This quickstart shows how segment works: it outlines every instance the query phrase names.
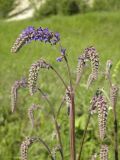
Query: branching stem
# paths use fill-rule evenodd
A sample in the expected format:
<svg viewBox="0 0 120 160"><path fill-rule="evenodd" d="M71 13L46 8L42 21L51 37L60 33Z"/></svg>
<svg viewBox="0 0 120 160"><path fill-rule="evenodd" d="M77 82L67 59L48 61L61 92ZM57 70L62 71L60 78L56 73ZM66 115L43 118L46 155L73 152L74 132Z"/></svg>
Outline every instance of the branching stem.
<svg viewBox="0 0 120 160"><path fill-rule="evenodd" d="M74 96L74 91L72 85L72 81L70 69L67 58L64 54L64 58L67 66L69 76L70 84L70 96L71 100L70 107L70 117L69 115L70 119L69 117L70 125L70 160L76 160L76 156L75 141L75 111Z"/></svg>
<svg viewBox="0 0 120 160"><path fill-rule="evenodd" d="M57 133L59 142L61 149L61 154L62 160L64 160L63 153L63 148L62 144L61 137L59 129L59 126L54 112L54 109L51 103L47 97L45 95L43 91L39 88L38 89L43 96L45 96L45 98L51 109L51 113L52 113L55 125L55 126Z"/></svg>
<svg viewBox="0 0 120 160"><path fill-rule="evenodd" d="M85 138L87 131L88 125L90 121L91 115L91 113L89 113L88 117L85 128L84 132L81 143L78 155L78 159L76 160L81 160L81 156L84 143Z"/></svg>

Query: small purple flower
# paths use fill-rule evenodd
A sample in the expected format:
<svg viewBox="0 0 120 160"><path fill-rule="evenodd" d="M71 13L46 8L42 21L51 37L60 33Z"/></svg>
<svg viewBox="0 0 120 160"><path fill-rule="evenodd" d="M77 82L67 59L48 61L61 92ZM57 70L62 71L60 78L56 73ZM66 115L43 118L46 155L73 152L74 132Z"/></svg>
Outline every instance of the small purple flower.
<svg viewBox="0 0 120 160"><path fill-rule="evenodd" d="M60 51L62 56L64 56L66 52L66 49L65 48L61 48L61 50Z"/></svg>
<svg viewBox="0 0 120 160"><path fill-rule="evenodd" d="M63 58L62 55L60 58L59 56L56 60L57 62L61 62Z"/></svg>

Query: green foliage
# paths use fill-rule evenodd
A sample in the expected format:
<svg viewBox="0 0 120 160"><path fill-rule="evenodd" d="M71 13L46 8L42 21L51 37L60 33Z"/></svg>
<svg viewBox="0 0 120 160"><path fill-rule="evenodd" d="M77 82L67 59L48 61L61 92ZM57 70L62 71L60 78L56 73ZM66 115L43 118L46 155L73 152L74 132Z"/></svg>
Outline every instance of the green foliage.
<svg viewBox="0 0 120 160"><path fill-rule="evenodd" d="M15 0L0 0L0 18L5 17L7 17L8 13L14 8L14 4Z"/></svg>
<svg viewBox="0 0 120 160"><path fill-rule="evenodd" d="M35 17L38 18L44 17L52 15L61 14L68 15L72 15L78 13L79 13L79 6L77 1L75 0L60 0L62 1L56 0L46 0L46 2L41 5L40 9L38 9L35 13Z"/></svg>
<svg viewBox="0 0 120 160"><path fill-rule="evenodd" d="M67 83L67 76L64 63L60 64L55 62L55 60L59 53L49 45L45 45L38 42L25 46L18 54L13 55L10 52L10 48L20 32L25 28L32 25L36 27L40 26L44 27L48 26L51 30L58 31L61 35L62 41L62 45L66 48L69 55L69 60L73 75L74 74L78 57L86 46L94 45L100 54L100 58L103 63L100 66L100 70L103 70L102 75L104 71L106 61L109 57L113 62L113 75L114 73L114 68L119 65L119 57L120 49L119 44L120 38L120 34L119 30L120 26L120 12L108 12L100 13L97 12L93 13L88 13L70 17L58 16L49 18L39 21L28 20L26 21L11 22L7 23L3 21L0 21L0 35L1 39L0 46L0 62L1 66L0 75L0 105L1 103L0 111L1 115L0 116L0 160L19 160L21 142L26 135L35 135L43 137L47 137L45 139L49 144L52 149L54 144L51 144L52 134L53 129L52 124L53 122L49 114L49 107L38 93L38 98L30 97L27 90L20 90L17 105L17 110L13 115L11 112L10 103L10 94L11 86L14 82L14 81L19 79L23 76L28 75L28 71L32 63L41 57L47 59L47 61L52 63L60 72ZM87 71L82 80L81 85L77 88L76 107L76 114L79 113L76 118L76 142L77 150L81 140L85 123L87 116L83 117L88 113L89 102L94 92L98 86L95 82L88 92L85 86L88 74ZM57 110L64 93L64 89L54 75L46 71L40 74L39 84L46 94L47 93L56 110ZM99 143L97 140L98 132L93 130L97 127L97 116L91 119L91 123L89 127L88 135L86 138L82 159L90 159L92 152L99 148ZM66 108L64 105L61 111L62 113L59 118L59 122L62 124L61 127L63 133L62 138L65 148L65 153L68 154L69 148L69 138L68 127L68 117L66 113ZM38 159L40 160L49 159L47 154L41 144L37 143L30 148L29 157L30 160ZM37 112L35 116L37 129L31 129L30 123L27 114L27 110L33 102L42 105L42 112ZM108 120L108 127L107 129L110 134L109 138L110 142L114 143L111 135L113 134L111 122L112 116L112 110L109 111L110 116ZM114 145L110 145L109 149L110 151L110 160L115 159L112 151ZM120 101L117 106L117 112L120 113ZM117 81L120 85L119 71L117 74ZM103 82L100 78L99 85L103 88ZM88 70L90 66L86 66ZM69 158L66 155L66 160ZM118 123L120 127L120 120ZM120 130L119 132L119 138L120 136Z"/></svg>
<svg viewBox="0 0 120 160"><path fill-rule="evenodd" d="M118 0L95 0L93 4L93 10L102 11L107 11L112 10L110 11L115 10L119 10L120 8L120 1Z"/></svg>
<svg viewBox="0 0 120 160"><path fill-rule="evenodd" d="M45 2L41 5L40 9L36 10L35 15L36 18L39 18L48 16L52 15L56 15L58 11L57 2L57 0L46 0L46 2Z"/></svg>
<svg viewBox="0 0 120 160"><path fill-rule="evenodd" d="M59 3L61 3L60 8L60 12L65 15L72 15L78 13L79 13L79 6L76 0L68 0L70 1L66 0L63 0Z"/></svg>

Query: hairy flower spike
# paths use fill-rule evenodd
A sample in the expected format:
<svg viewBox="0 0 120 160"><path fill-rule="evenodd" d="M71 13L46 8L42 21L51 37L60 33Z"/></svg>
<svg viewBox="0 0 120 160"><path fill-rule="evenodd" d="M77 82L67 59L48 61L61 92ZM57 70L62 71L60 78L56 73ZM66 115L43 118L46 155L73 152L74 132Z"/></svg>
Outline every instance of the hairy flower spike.
<svg viewBox="0 0 120 160"><path fill-rule="evenodd" d="M102 91L101 94L98 96L97 101L98 116L99 129L100 139L103 140L105 136L106 128L107 117L108 111L108 107L106 102L102 94Z"/></svg>
<svg viewBox="0 0 120 160"><path fill-rule="evenodd" d="M106 145L102 145L100 151L100 160L108 160L108 146Z"/></svg>
<svg viewBox="0 0 120 160"><path fill-rule="evenodd" d="M119 89L116 85L112 85L112 87L110 89L110 98L112 107L115 107L117 102L118 91Z"/></svg>
<svg viewBox="0 0 120 160"><path fill-rule="evenodd" d="M18 80L20 81L15 81L15 82L12 87L11 90L11 108L12 112L14 112L16 108L17 99L17 95L18 89L23 87L27 87L27 83L26 79L22 78L24 79Z"/></svg>
<svg viewBox="0 0 120 160"><path fill-rule="evenodd" d="M92 72L89 76L87 84L88 88L89 87L93 81L97 79L98 75L99 60L99 59L96 49L94 47L90 47L85 49L85 55L87 60L88 58L91 62Z"/></svg>
<svg viewBox="0 0 120 160"><path fill-rule="evenodd" d="M36 86L38 75L38 71L39 73L40 68L44 68L49 69L51 66L42 59L39 60L35 63L31 65L29 72L28 85L30 93L31 96L32 94L33 96L34 92L36 92Z"/></svg>
<svg viewBox="0 0 120 160"><path fill-rule="evenodd" d="M40 107L38 105L32 104L30 108L28 110L28 116L31 122L32 127L34 127L34 113L33 115L34 110L40 109Z"/></svg>
<svg viewBox="0 0 120 160"><path fill-rule="evenodd" d="M102 91L98 89L97 90L95 94L90 102L90 110L89 110L91 114L92 114L96 113L97 109L96 111L97 107L97 104L99 95L101 95Z"/></svg>
<svg viewBox="0 0 120 160"><path fill-rule="evenodd" d="M31 145L35 140L34 138L26 137L24 141L22 143L20 148L21 152L21 160L28 160L28 150Z"/></svg>
<svg viewBox="0 0 120 160"><path fill-rule="evenodd" d="M85 54L84 54L80 55L80 57L78 59L77 72L76 80L76 84L78 84L81 78L85 65Z"/></svg>
<svg viewBox="0 0 120 160"><path fill-rule="evenodd" d="M71 101L70 92L70 88L69 86L67 90L66 88L66 92L65 97L67 107L68 115L70 114L70 109ZM68 89L69 89L69 90L68 91Z"/></svg>
<svg viewBox="0 0 120 160"><path fill-rule="evenodd" d="M30 26L28 27L23 31L22 32L16 40L11 49L11 52L14 53L18 52L21 47L22 49L23 45L24 45L28 43L29 43L34 40L37 41L35 40L39 41L47 43L45 42L47 42L53 45L55 45L60 39L60 37L59 33L54 33L49 31L48 28L42 29L44 28L39 27L38 29L33 28L35 27Z"/></svg>

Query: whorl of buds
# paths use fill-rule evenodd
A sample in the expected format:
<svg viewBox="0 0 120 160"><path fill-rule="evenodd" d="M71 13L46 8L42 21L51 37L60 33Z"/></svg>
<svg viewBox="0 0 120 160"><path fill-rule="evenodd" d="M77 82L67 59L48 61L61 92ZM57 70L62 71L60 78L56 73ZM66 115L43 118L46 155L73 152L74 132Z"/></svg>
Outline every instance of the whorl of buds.
<svg viewBox="0 0 120 160"><path fill-rule="evenodd" d="M110 71L112 67L112 61L111 60L107 60L106 65L105 75L106 79L109 79L110 77Z"/></svg>
<svg viewBox="0 0 120 160"><path fill-rule="evenodd" d="M106 126L107 119L108 109L107 104L101 90L98 89L95 94L90 103L90 113L92 114L96 112L96 111L98 112L98 116L99 130L100 139L103 140L105 136Z"/></svg>
<svg viewBox="0 0 120 160"><path fill-rule="evenodd" d="M85 53L86 59L90 60L92 69L92 72L89 76L87 84L87 87L89 87L93 81L97 79L98 75L99 60L98 54L95 48L91 46L91 47L85 49Z"/></svg>
<svg viewBox="0 0 120 160"><path fill-rule="evenodd" d="M76 83L77 85L80 81L81 77L84 70L85 64L85 54L83 54L79 56L78 61L77 70Z"/></svg>
<svg viewBox="0 0 120 160"><path fill-rule="evenodd" d="M23 78L23 79L16 81L14 83L11 89L11 108L12 112L14 112L16 108L17 99L17 95L18 89L23 87L27 87L27 83L26 79Z"/></svg>
<svg viewBox="0 0 120 160"><path fill-rule="evenodd" d="M97 101L98 116L99 129L100 139L103 140L105 136L106 129L106 125L108 112L108 107L103 95L102 96L102 91L101 94L98 96Z"/></svg>
<svg viewBox="0 0 120 160"><path fill-rule="evenodd" d="M69 85L67 90L66 88L65 98L67 107L68 116L70 114L70 110L71 100L70 90L70 86Z"/></svg>
<svg viewBox="0 0 120 160"><path fill-rule="evenodd" d="M21 154L21 160L28 160L28 150L31 145L36 139L28 137L26 137L24 141L22 143L20 148Z"/></svg>
<svg viewBox="0 0 120 160"><path fill-rule="evenodd" d="M110 89L110 98L111 104L113 108L116 106L118 94L119 88L118 89L117 85L112 85L112 87Z"/></svg>
<svg viewBox="0 0 120 160"><path fill-rule="evenodd" d="M38 71L39 73L40 68L44 68L48 69L52 66L51 65L47 63L42 59L39 60L35 63L31 65L29 72L28 84L30 95L33 95L36 91L36 86L38 75Z"/></svg>
<svg viewBox="0 0 120 160"><path fill-rule="evenodd" d="M98 88L95 94L90 102L90 113L92 114L96 113L97 109L96 111L97 108L97 105L98 97L101 93L101 92Z"/></svg>
<svg viewBox="0 0 120 160"><path fill-rule="evenodd" d="M100 160L108 160L108 146L106 145L102 145L100 151Z"/></svg>
<svg viewBox="0 0 120 160"><path fill-rule="evenodd" d="M37 41L45 42L45 43L47 42L53 45L54 45L60 40L60 36L59 33L54 33L49 31L48 28L42 29L44 28L39 27L38 29L33 28L35 27L30 26L28 27L24 30L22 32L16 40L11 49L11 52L14 53L18 52L21 47L22 49L23 45L24 45L28 43L29 43L34 40Z"/></svg>
<svg viewBox="0 0 120 160"><path fill-rule="evenodd" d="M32 104L30 108L28 110L28 116L30 120L32 127L34 127L34 111L38 109L40 109L40 107L38 105Z"/></svg>

